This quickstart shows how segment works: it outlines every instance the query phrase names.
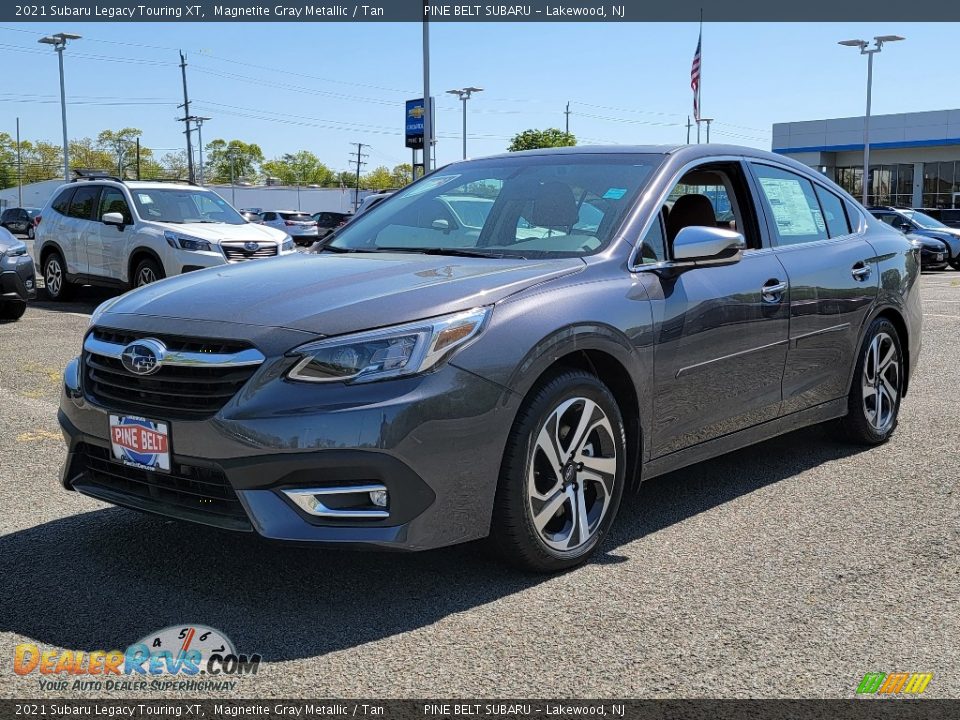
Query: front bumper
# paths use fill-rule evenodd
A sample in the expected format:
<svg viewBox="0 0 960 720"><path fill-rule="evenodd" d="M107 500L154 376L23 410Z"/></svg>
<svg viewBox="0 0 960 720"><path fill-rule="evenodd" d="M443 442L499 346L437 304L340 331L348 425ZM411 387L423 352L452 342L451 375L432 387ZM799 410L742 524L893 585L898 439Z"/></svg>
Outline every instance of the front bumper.
<svg viewBox="0 0 960 720"><path fill-rule="evenodd" d="M942 269L947 267L950 257L950 252L946 247L938 252L922 246L920 255L921 261L921 267L924 269Z"/></svg>
<svg viewBox="0 0 960 720"><path fill-rule="evenodd" d="M26 301L36 298L35 269L33 259L27 254L0 258L0 299Z"/></svg>
<svg viewBox="0 0 960 720"><path fill-rule="evenodd" d="M279 377L274 364L265 363L236 396L210 420L170 420L171 475L102 464L111 457L107 415L124 411L102 407L83 397L81 360L76 359L67 366L58 417L69 450L61 480L63 486L117 505L228 529L254 531L267 538L285 541L369 546L416 551L472 540L487 535L502 454L514 410L512 397L500 387L450 365L425 376L358 386L294 384ZM387 518L368 519L315 517L300 508L282 490L357 485L377 482L388 490L389 514ZM200 499L191 507L191 485L180 495L172 494L164 484L180 483L183 476L198 478L223 477L234 512L213 513L209 500ZM122 488L104 482L98 471L134 477ZM152 486L141 492L139 483Z"/></svg>

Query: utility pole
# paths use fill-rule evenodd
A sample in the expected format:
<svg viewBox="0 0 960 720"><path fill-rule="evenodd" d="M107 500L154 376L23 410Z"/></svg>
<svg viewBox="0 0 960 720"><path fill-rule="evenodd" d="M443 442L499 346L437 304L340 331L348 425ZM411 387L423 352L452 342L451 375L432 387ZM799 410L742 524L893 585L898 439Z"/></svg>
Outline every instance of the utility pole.
<svg viewBox="0 0 960 720"><path fill-rule="evenodd" d="M687 129L686 140L686 144L690 144L692 123L691 122L689 114L687 117L686 131Z"/></svg>
<svg viewBox="0 0 960 720"><path fill-rule="evenodd" d="M82 39L79 35L68 33L58 33L53 35L41 38L38 42L44 44L52 45L58 55L62 122L63 140L63 157L64 177L65 183L70 181L68 136L67 127L67 119L65 93L63 54L68 40Z"/></svg>
<svg viewBox="0 0 960 720"><path fill-rule="evenodd" d="M567 101L565 110L564 115L565 113L565 131L568 136L570 132L570 103L571 102Z"/></svg>
<svg viewBox="0 0 960 720"><path fill-rule="evenodd" d="M186 70L187 65L184 54L181 50L179 53L181 60L180 66L182 75L184 102L181 106L184 110L184 117L177 120L185 123L185 130L187 150L188 172L188 178L190 182L195 182L195 176L193 160L192 140L191 135L192 131L191 124L192 118L190 114Z"/></svg>
<svg viewBox="0 0 960 720"><path fill-rule="evenodd" d="M140 140L138 136L136 139L136 177L138 181L141 179L141 175L140 156L141 155Z"/></svg>
<svg viewBox="0 0 960 720"><path fill-rule="evenodd" d="M356 158L350 160L351 164L355 164L356 180L356 184L354 208L354 212L357 211L359 204L359 197L360 183L361 167L366 164L361 158L369 156L366 154L362 153L362 147L371 147L366 144L357 142L359 143L355 143L357 147Z"/></svg>
<svg viewBox="0 0 960 720"><path fill-rule="evenodd" d="M20 140L20 129L19 116L16 119L16 136L17 158L18 193L18 206L23 208L22 189L22 162Z"/></svg>
<svg viewBox="0 0 960 720"><path fill-rule="evenodd" d="M234 165L235 161L235 154L233 150L228 148L227 152L227 156L229 160L230 170L231 198L231 205L236 209L235 184L235 169Z"/></svg>
<svg viewBox="0 0 960 720"><path fill-rule="evenodd" d="M204 146L202 142L202 126L205 121L213 119L209 117L199 116L191 116L190 119L195 123L198 134L199 166L199 185L205 185L205 172L203 156L203 150Z"/></svg>
<svg viewBox="0 0 960 720"><path fill-rule="evenodd" d="M429 0L424 0L423 5L422 35L423 49L423 82L424 114L424 174L429 174L433 166L432 140L434 133L434 125L433 106L430 93L430 69L428 7Z"/></svg>

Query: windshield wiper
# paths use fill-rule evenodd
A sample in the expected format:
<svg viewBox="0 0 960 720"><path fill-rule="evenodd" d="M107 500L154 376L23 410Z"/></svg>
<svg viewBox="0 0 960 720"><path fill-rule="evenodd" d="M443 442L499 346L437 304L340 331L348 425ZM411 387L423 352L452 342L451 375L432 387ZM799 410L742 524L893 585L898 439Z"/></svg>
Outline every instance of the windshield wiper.
<svg viewBox="0 0 960 720"><path fill-rule="evenodd" d="M498 259L508 258L527 259L522 255L518 254L497 252L499 253L485 252L461 248L440 247L428 248L386 247L380 247L378 251L387 252L405 252L432 255L464 257L489 258Z"/></svg>
<svg viewBox="0 0 960 720"><path fill-rule="evenodd" d="M376 248L345 248L328 244L321 247L318 252L350 253L372 253L383 252L383 250Z"/></svg>

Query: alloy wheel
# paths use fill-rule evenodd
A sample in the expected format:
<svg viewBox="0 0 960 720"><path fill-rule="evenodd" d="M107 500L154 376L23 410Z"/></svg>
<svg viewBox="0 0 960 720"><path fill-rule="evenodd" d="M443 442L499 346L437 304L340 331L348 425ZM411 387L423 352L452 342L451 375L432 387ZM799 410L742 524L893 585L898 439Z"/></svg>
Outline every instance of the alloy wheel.
<svg viewBox="0 0 960 720"><path fill-rule="evenodd" d="M871 427L880 434L886 432L894 421L900 386L900 362L899 353L891 336L884 332L879 332L872 340L864 358L862 380L862 393L864 414Z"/></svg>
<svg viewBox="0 0 960 720"><path fill-rule="evenodd" d="M607 416L597 403L583 396L564 401L550 413L540 429L535 441L528 472L527 487L528 505L533 525L541 541L550 549L566 552L575 550L588 542L602 525L613 496L618 460L613 428Z"/></svg>
<svg viewBox="0 0 960 720"><path fill-rule="evenodd" d="M148 266L143 266L140 270L137 276L137 287L141 287L148 284L155 282L157 279L154 269Z"/></svg>
<svg viewBox="0 0 960 720"><path fill-rule="evenodd" d="M63 270L57 257L51 257L46 264L44 276L45 287L50 296L55 297L59 296L61 292L63 284Z"/></svg>

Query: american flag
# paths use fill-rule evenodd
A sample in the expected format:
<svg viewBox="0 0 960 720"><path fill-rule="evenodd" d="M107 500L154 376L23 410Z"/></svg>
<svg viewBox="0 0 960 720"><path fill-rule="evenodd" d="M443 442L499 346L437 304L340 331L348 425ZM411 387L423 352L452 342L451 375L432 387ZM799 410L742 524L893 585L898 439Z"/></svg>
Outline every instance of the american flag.
<svg viewBox="0 0 960 720"><path fill-rule="evenodd" d="M701 31L691 67L691 88L693 91L693 111L695 122L700 122L700 105L699 101L701 70L701 51L702 31Z"/></svg>

